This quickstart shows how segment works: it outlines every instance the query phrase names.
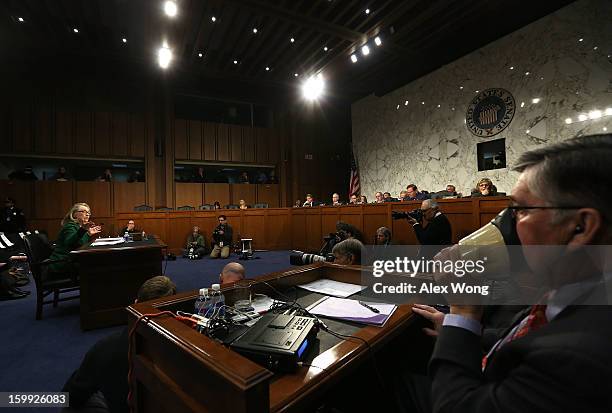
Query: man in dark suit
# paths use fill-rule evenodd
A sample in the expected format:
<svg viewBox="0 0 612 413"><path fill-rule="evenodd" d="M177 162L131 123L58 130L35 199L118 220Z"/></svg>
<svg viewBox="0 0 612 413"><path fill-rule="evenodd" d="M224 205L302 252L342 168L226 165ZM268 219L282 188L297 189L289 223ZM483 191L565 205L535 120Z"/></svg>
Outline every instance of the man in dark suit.
<svg viewBox="0 0 612 413"><path fill-rule="evenodd" d="M604 267L585 258L585 245L612 245L612 230L609 224L612 214L612 197L609 191L609 161L612 157L612 134L573 139L525 153L519 158L515 169L521 174L511 195L518 236L524 246L525 257L533 273L546 279L548 285L539 303L519 315L484 357L481 351L482 307L467 305L451 305L450 314L445 316L429 366L432 383L432 406L434 412L608 412L612 410L612 322L612 308L607 303ZM529 245L559 246L566 252L562 256L546 254L539 248L535 254ZM581 188L581 183L589 181L589 191L568 192L567 188ZM453 247L442 252L437 258L444 259L453 256Z"/></svg>

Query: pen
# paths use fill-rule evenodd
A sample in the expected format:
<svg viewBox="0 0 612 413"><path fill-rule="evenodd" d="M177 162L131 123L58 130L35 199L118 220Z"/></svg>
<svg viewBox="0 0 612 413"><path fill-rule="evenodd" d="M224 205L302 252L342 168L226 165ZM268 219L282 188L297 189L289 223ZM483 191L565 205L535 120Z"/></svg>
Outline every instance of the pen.
<svg viewBox="0 0 612 413"><path fill-rule="evenodd" d="M358 303L375 313L380 313L380 311L378 309L371 306L361 301L357 301L360 302Z"/></svg>

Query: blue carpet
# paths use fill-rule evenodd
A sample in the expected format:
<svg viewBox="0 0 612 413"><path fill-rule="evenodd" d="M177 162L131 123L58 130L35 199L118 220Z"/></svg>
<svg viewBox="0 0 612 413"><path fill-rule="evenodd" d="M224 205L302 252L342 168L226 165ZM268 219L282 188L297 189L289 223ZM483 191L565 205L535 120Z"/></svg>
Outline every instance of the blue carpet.
<svg viewBox="0 0 612 413"><path fill-rule="evenodd" d="M35 321L35 287L33 282L22 289L33 291L29 297L17 300L0 302L0 373L0 391L60 391L67 378L79 365L88 349L99 339L121 329L121 326L82 332L79 326L79 300L60 303L57 309L49 305L45 306L42 320ZM218 277L222 267L231 260L214 260L207 258L196 261L179 258L175 261L163 262L162 265L167 265L165 272L176 284L179 292L197 289L218 282ZM248 278L252 278L265 274L290 268L288 251L269 251L255 254L261 259L238 261L245 266Z"/></svg>

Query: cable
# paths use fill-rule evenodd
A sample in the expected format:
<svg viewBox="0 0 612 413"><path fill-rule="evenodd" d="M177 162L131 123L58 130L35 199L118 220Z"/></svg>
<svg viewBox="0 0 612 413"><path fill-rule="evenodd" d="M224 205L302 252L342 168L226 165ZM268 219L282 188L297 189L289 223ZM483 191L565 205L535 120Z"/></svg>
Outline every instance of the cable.
<svg viewBox="0 0 612 413"><path fill-rule="evenodd" d="M302 362L297 362L298 366L307 367L313 367L317 368L326 372L328 372L328 370L326 368L310 364Z"/></svg>

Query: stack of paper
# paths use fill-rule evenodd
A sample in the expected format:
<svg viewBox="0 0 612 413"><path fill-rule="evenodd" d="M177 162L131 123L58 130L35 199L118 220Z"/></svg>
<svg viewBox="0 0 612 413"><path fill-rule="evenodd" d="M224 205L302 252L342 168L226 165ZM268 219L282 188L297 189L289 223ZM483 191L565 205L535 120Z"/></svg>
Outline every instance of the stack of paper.
<svg viewBox="0 0 612 413"><path fill-rule="evenodd" d="M367 307L359 301L350 299L331 297L324 297L306 309L311 313L320 316L373 325L383 326L397 308L397 306L392 304L385 304L370 302L363 302ZM377 313L371 309L374 308L380 312Z"/></svg>
<svg viewBox="0 0 612 413"><path fill-rule="evenodd" d="M107 246L120 244L124 242L124 239L120 237L116 238L100 238L95 240L91 245L92 246Z"/></svg>
<svg viewBox="0 0 612 413"><path fill-rule="evenodd" d="M359 285L335 281L328 279L320 279L309 283L300 285L298 287L314 292L326 295L345 298L363 290L368 287Z"/></svg>

